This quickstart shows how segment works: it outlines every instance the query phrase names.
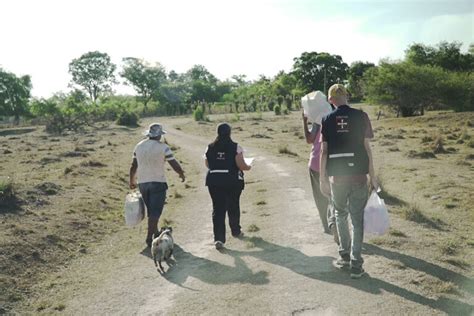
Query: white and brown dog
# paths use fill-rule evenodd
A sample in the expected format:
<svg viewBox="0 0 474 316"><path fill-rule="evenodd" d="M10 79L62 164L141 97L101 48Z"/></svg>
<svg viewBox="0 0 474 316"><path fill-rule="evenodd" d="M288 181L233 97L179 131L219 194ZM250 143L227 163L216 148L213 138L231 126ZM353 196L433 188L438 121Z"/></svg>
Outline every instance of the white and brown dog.
<svg viewBox="0 0 474 316"><path fill-rule="evenodd" d="M172 227L163 227L159 232L157 237L153 239L151 247L151 252L155 265L160 267L161 271L164 272L164 269L161 263L163 261L167 261L171 256L173 252L174 243L172 235ZM158 265L156 264L158 260Z"/></svg>

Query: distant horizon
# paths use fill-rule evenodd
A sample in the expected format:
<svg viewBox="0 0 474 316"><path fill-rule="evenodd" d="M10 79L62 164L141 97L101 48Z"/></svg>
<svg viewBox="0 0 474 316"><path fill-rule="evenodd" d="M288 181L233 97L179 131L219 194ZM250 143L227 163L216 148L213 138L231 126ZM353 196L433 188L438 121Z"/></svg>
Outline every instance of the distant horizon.
<svg viewBox="0 0 474 316"><path fill-rule="evenodd" d="M109 54L120 71L123 57L134 57L162 64L168 72L172 70L182 74L195 65L201 64L220 80L225 81L235 75L246 75L247 80L257 80L260 74L272 78L280 71L290 72L294 58L305 52L326 52L333 55L340 55L348 65L356 61L378 63L382 59L398 60L403 58L405 50L413 43L435 46L443 41L463 43L461 49L465 53L474 39L474 4L471 0L435 1L420 0L392 2L383 0L359 1L324 1L296 0L230 1L204 0L197 3L186 0L177 0L170 3L163 1L139 0L132 2L128 0L113 1L73 0L66 2L51 0L39 2L31 0L19 0L1 4L4 16L0 22L0 29L9 29L3 36L4 45L0 51L0 67L17 75L30 75L33 83L32 95L36 97L49 97L58 92L70 91L69 63L83 54L95 50ZM134 94L134 89L121 84L113 87L118 94ZM116 72L118 81L124 81Z"/></svg>

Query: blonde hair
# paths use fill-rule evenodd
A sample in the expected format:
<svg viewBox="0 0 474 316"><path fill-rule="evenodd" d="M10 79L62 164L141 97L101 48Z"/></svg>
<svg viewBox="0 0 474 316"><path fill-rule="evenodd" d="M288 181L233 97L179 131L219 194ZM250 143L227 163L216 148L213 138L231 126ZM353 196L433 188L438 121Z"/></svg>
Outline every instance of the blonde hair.
<svg viewBox="0 0 474 316"><path fill-rule="evenodd" d="M341 84L335 84L331 86L328 91L328 95L329 97L338 99L343 98L347 98L348 94L348 93L345 87Z"/></svg>

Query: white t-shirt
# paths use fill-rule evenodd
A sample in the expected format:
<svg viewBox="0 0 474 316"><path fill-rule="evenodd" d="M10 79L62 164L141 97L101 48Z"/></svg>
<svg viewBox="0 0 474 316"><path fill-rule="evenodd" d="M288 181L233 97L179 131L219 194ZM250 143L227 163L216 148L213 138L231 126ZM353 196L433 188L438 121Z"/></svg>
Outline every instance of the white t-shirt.
<svg viewBox="0 0 474 316"><path fill-rule="evenodd" d="M165 171L165 161L175 159L171 150L168 145L165 144L156 140L148 139L144 139L135 146L133 157L137 159L138 166L137 171L137 183L156 182L166 182Z"/></svg>

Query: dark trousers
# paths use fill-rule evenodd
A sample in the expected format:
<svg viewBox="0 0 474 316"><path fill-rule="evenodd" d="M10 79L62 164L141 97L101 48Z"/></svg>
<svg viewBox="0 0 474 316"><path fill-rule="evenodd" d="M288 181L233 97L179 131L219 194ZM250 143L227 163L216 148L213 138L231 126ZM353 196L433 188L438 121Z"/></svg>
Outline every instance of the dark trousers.
<svg viewBox="0 0 474 316"><path fill-rule="evenodd" d="M212 200L213 208L212 218L213 222L214 241L220 241L225 243L226 239L225 217L227 211L229 219L229 225L233 236L239 235L241 231L240 220L240 197L242 190L241 188L230 187L208 186L209 192Z"/></svg>

